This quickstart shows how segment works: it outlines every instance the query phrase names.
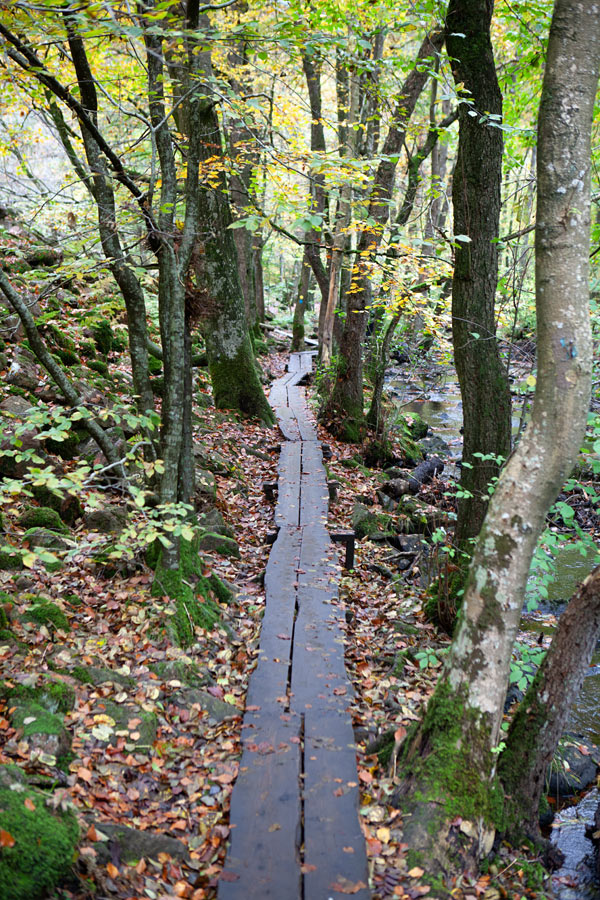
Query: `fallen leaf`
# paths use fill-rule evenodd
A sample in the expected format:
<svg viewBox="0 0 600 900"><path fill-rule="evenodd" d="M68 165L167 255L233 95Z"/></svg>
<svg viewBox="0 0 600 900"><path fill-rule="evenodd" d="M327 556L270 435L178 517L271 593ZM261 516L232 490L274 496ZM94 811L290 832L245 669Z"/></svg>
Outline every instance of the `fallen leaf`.
<svg viewBox="0 0 600 900"><path fill-rule="evenodd" d="M381 827L377 829L376 834L377 838L383 843L388 843L390 840L390 829L386 827Z"/></svg>
<svg viewBox="0 0 600 900"><path fill-rule="evenodd" d="M117 867L111 862L107 863L107 864L106 868L111 878L117 878L119 875L119 871Z"/></svg>
<svg viewBox="0 0 600 900"><path fill-rule="evenodd" d="M8 832L4 830L0 829L0 847L10 848L14 846L16 842L13 836Z"/></svg>
<svg viewBox="0 0 600 900"><path fill-rule="evenodd" d="M424 874L424 870L421 868L417 866L416 866L407 872L409 873L407 873L409 877L416 878L420 878Z"/></svg>
<svg viewBox="0 0 600 900"><path fill-rule="evenodd" d="M342 876L340 876L337 881L330 885L331 889L344 894L354 894L367 887L365 883L361 881L356 882L352 882Z"/></svg>
<svg viewBox="0 0 600 900"><path fill-rule="evenodd" d="M271 833L281 830L281 826L279 823L275 823L268 827L268 832Z"/></svg>
<svg viewBox="0 0 600 900"><path fill-rule="evenodd" d="M301 866L301 872L304 874L311 872L316 871L317 867L316 865L306 863Z"/></svg>
<svg viewBox="0 0 600 900"><path fill-rule="evenodd" d="M32 812L36 810L36 806L34 802L31 798L27 797L24 802L25 807Z"/></svg>

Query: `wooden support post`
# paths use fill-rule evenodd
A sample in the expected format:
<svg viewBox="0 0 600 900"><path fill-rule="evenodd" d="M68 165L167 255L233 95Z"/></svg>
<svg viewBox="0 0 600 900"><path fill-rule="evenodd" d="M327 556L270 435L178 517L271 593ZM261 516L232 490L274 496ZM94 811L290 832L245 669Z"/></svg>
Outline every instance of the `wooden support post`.
<svg viewBox="0 0 600 900"><path fill-rule="evenodd" d="M333 533L329 536L334 543L341 543L345 544L345 558L344 567L346 570L350 570L354 568L355 544L355 533L351 531Z"/></svg>
<svg viewBox="0 0 600 900"><path fill-rule="evenodd" d="M329 497L329 502L336 502L340 485L338 481L333 480L327 482Z"/></svg>
<svg viewBox="0 0 600 900"><path fill-rule="evenodd" d="M278 481L273 481L271 482L263 482L262 488L267 500L271 501L275 501L275 495L278 489Z"/></svg>

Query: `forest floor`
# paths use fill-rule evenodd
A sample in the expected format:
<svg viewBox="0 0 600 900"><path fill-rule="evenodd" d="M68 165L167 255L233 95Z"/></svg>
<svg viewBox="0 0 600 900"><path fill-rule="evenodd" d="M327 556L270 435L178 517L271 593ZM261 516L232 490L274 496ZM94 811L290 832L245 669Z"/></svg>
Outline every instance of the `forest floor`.
<svg viewBox="0 0 600 900"><path fill-rule="evenodd" d="M195 431L204 458L221 460L216 472L217 505L239 544L240 559L203 552L207 572L215 572L234 590L234 600L221 606L221 624L209 631L196 630L196 643L185 652L170 643L164 626L171 612L165 598L151 597L152 573L140 559L125 569L92 562L87 548L99 537L78 521L69 537L82 550L52 575L37 563L23 572L0 571L0 582L12 636L0 638L0 676L4 682L4 699L0 701L0 763L15 763L26 771L30 782L51 791L54 805L75 808L83 835L72 874L56 897L76 899L165 900L178 897L206 900L214 899L227 845L229 799L237 771L245 693L256 651L264 600L262 580L270 547L265 540L273 524L273 502L266 497L262 484L276 480L279 432L208 407L199 411ZM422 869L407 864L401 815L387 803L395 785L395 774L367 752L374 738L391 729L399 742L431 694L448 638L439 634L423 615L423 584L436 575L437 557L418 554L403 573L392 568L389 545L357 541L354 570L340 574L340 597L346 605L346 660L356 694L352 709L357 740L362 820L374 899L436 897ZM500 846L487 873L458 879L451 894L458 899L542 898L549 884L534 861ZM337 497L330 505L329 528L333 531L350 529L355 501L374 502L382 474L356 464L354 446L336 442L322 429L319 436L332 450L327 473L340 484ZM14 688L41 689L48 679L64 684L69 698L62 727L45 741L28 737L29 720L14 719ZM24 538L19 521L23 502L17 497L4 507L5 533L15 545ZM52 601L65 616L42 624L27 618L34 597ZM452 507L441 481L422 488L423 498L447 511ZM273 378L284 371L286 356L280 352L262 363ZM111 825L134 829L130 843L124 838L116 850ZM124 505L122 497L107 497L107 507ZM161 833L175 840L165 843L153 841Z"/></svg>

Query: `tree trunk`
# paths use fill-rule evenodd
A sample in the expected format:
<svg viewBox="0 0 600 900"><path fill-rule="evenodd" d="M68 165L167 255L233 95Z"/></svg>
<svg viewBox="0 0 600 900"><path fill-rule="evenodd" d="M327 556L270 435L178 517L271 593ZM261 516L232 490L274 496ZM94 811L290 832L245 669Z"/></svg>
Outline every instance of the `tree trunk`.
<svg viewBox="0 0 600 900"><path fill-rule="evenodd" d="M501 129L502 99L497 79L490 35L493 0L450 0L447 17L447 51L453 62L453 72L456 83L462 83L470 101L459 106L459 146L453 185L455 264L452 295L452 321L454 356L462 397L464 428L463 462L454 542L462 552L470 553L472 539L479 534L489 500L488 487L499 472L498 456L506 460L510 452L511 422L511 398L507 374L500 358L495 335L495 299L498 265L498 246L503 143Z"/></svg>
<svg viewBox="0 0 600 900"><path fill-rule="evenodd" d="M297 292L296 297L292 330L292 341L291 348L292 352L297 352L304 349L305 326L305 314L307 309L308 297L310 287L311 269L305 247L302 263L299 288Z"/></svg>
<svg viewBox="0 0 600 900"><path fill-rule="evenodd" d="M499 759L498 774L505 792L505 831L515 843L525 836L539 841L539 806L548 768L552 761L572 707L582 685L586 670L590 664L600 631L600 567L587 577L572 599L561 617L550 647L533 681L513 718L506 740L506 746Z"/></svg>
<svg viewBox="0 0 600 900"><path fill-rule="evenodd" d="M200 306L201 326L206 346L216 408L236 409L272 423L274 419L260 383L246 321L238 270L238 263L232 232L229 228L231 217L227 197L222 190L205 185L200 192L200 225L195 288ZM200 119L202 161L221 154L220 129L214 105L205 103Z"/></svg>
<svg viewBox="0 0 600 900"><path fill-rule="evenodd" d="M525 587L531 560L547 511L572 467L584 435L590 397L592 352L589 313L590 137L600 55L600 5L568 0L557 0L551 29L538 126L538 194L536 240L536 295L538 330L538 377L531 422L501 475L473 554L459 625L438 684L423 719L400 752L400 775L404 779L394 798L404 811L404 840L421 851L426 868L446 872L474 867L480 855L491 848L495 828L503 822L503 803L496 773L496 758L513 646L518 630Z"/></svg>

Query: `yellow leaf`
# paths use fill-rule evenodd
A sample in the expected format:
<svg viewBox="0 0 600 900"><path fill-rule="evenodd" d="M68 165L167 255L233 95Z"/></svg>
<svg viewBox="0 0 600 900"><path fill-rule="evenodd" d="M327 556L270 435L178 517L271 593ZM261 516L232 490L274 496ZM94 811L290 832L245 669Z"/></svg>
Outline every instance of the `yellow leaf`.
<svg viewBox="0 0 600 900"><path fill-rule="evenodd" d="M376 832L377 839L383 843L388 843L390 839L390 829L386 827L379 827Z"/></svg>
<svg viewBox="0 0 600 900"><path fill-rule="evenodd" d="M420 878L424 874L424 870L416 865L407 873L409 877L414 878Z"/></svg>

